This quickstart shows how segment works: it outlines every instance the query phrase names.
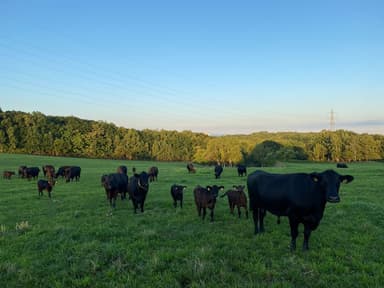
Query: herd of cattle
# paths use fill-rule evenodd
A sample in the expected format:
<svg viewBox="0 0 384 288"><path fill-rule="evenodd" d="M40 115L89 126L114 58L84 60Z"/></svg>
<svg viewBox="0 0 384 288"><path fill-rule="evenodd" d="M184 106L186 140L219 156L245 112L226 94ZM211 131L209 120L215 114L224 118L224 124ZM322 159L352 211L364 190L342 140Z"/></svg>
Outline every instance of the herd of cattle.
<svg viewBox="0 0 384 288"><path fill-rule="evenodd" d="M18 174L19 178L24 178L29 180L38 178L40 172L41 170L47 179L48 180L40 179L37 182L38 195L41 196L43 195L43 191L46 190L48 194L49 198L51 198L51 193L58 177L64 178L66 182L74 181L79 181L81 172L81 168L78 166L60 166L56 173L54 166L50 165L44 165L40 171L40 167L34 167L20 166L18 170ZM11 171L3 171L3 179L12 179L10 178L17 173Z"/></svg>
<svg viewBox="0 0 384 288"><path fill-rule="evenodd" d="M60 177L60 176L66 179L66 183L74 180L78 181L80 177L81 172L81 168L77 166L61 166L56 173L54 166L50 165L44 165L41 170L39 167L34 167L20 166L18 170L18 174L19 178L25 178L29 180L38 178L40 171L43 172L44 176L50 179L54 179ZM14 171L3 171L3 179L11 179L12 176L16 174Z"/></svg>
<svg viewBox="0 0 384 288"><path fill-rule="evenodd" d="M339 192L340 184L352 182L354 177L350 175L341 175L333 170L327 170L323 172L279 174L269 173L261 170L257 170L248 175L245 165L237 165L238 176L247 176L247 191L248 189L249 207L252 212L255 234L264 232L264 219L267 211L278 217L278 224L281 216L288 216L291 233L290 247L292 251L296 249L296 239L298 235L298 224L304 224L304 235L303 250L309 249L308 243L311 232L317 228L323 216L324 210L327 202L336 203L340 201ZM159 172L158 167L152 167L146 172L136 173L136 168L132 169L134 175L128 178L126 166L118 166L116 173L101 175L101 185L104 189L111 207L115 208L118 195L124 200L127 196L132 202L135 214L139 208L144 213L144 204L149 188L149 183L157 180ZM41 168L47 180L42 179L38 180L37 185L39 197L46 189L49 197L58 177L64 178L66 182L79 181L81 170L80 166L62 166L56 172L54 166L46 165ZM224 187L220 185L215 185L203 187L198 185L193 189L194 199L198 214L204 221L208 208L210 212L210 220L214 221L214 211L217 198ZM241 217L241 208L245 209L245 214L248 219L248 209L247 198L244 185L235 185L219 197L227 196L231 214L237 208L239 217ZM174 207L183 207L183 193L186 187L183 185L173 184L170 189ZM20 178L25 178L29 180L38 178L40 168L20 166L18 173ZM223 171L222 165L215 165L214 174L216 179L220 178ZM187 167L188 173L197 173L192 163L188 163ZM10 179L15 173L11 171L4 171L3 178ZM347 168L347 166L338 164L336 168Z"/></svg>

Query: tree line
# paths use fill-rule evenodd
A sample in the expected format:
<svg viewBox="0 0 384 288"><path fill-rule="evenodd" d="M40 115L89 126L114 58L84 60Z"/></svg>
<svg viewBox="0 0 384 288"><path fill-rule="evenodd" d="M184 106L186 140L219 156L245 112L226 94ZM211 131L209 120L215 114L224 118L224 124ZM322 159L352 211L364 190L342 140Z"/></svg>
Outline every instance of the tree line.
<svg viewBox="0 0 384 288"><path fill-rule="evenodd" d="M301 133L295 132L258 132L247 135L210 136L206 134L189 131L152 130L148 129L141 130L119 127L111 123L80 119L76 117L48 116L38 112L27 113L18 111L4 111L0 110L0 153L24 153L42 155L134 160L175 161L191 161L204 164L217 163L232 165L240 163L261 166L273 165L277 161L302 160L343 162L377 160L384 158L384 135L361 134L344 130Z"/></svg>

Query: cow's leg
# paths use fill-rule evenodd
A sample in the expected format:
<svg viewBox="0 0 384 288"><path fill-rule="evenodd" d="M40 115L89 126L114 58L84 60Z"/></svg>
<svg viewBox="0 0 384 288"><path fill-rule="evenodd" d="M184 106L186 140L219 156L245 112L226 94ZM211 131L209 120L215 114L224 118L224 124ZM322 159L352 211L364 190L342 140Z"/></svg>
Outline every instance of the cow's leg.
<svg viewBox="0 0 384 288"><path fill-rule="evenodd" d="M295 221L297 220L292 217L289 217L290 226L291 232L291 237L290 250L293 251L296 249L296 239L298 235L298 228L299 222Z"/></svg>
<svg viewBox="0 0 384 288"><path fill-rule="evenodd" d="M184 207L183 206L183 195L181 195L180 200L180 208Z"/></svg>
<svg viewBox="0 0 384 288"><path fill-rule="evenodd" d="M197 205L197 210L199 218L201 216L201 212L202 208L200 205Z"/></svg>
<svg viewBox="0 0 384 288"><path fill-rule="evenodd" d="M234 207L233 203L230 202L229 204L230 206L230 212L233 216L234 214Z"/></svg>
<svg viewBox="0 0 384 288"><path fill-rule="evenodd" d="M241 206L237 205L238 213L239 219L241 216L241 212L240 207Z"/></svg>
<svg viewBox="0 0 384 288"><path fill-rule="evenodd" d="M263 221L266 214L266 210L261 208L257 210L259 210L259 232L261 233L265 231L264 227L264 223Z"/></svg>
<svg viewBox="0 0 384 288"><path fill-rule="evenodd" d="M206 215L206 207L201 208L203 209L202 220L204 220Z"/></svg>
<svg viewBox="0 0 384 288"><path fill-rule="evenodd" d="M211 210L210 215L211 219L210 220L212 223L214 220L214 207L213 209L209 209Z"/></svg>
<svg viewBox="0 0 384 288"><path fill-rule="evenodd" d="M143 214L144 210L144 202L141 202L140 208L141 206L141 211Z"/></svg>
<svg viewBox="0 0 384 288"><path fill-rule="evenodd" d="M255 208L252 210L253 212L252 216L253 214L254 228L254 233L257 234L258 234L259 230L258 232L258 212L259 214L258 210L260 209L257 208Z"/></svg>
<svg viewBox="0 0 384 288"><path fill-rule="evenodd" d="M173 204L176 209L177 206L177 201L175 199Z"/></svg>
<svg viewBox="0 0 384 288"><path fill-rule="evenodd" d="M112 203L112 207L115 208L116 205L117 193L116 191L111 191L110 194L111 199Z"/></svg>
<svg viewBox="0 0 384 288"><path fill-rule="evenodd" d="M309 240L311 232L312 231L308 225L304 225L304 235L303 250L308 250L309 248Z"/></svg>
<svg viewBox="0 0 384 288"><path fill-rule="evenodd" d="M230 200L228 198L229 209L230 207L230 213L233 214L232 211L232 204Z"/></svg>

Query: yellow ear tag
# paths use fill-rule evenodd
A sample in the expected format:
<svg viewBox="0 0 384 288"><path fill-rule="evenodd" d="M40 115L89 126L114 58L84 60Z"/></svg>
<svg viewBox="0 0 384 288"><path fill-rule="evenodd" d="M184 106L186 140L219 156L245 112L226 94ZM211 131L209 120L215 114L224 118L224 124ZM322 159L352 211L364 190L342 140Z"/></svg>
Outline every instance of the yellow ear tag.
<svg viewBox="0 0 384 288"><path fill-rule="evenodd" d="M311 179L312 178L314 182L319 182L319 178L317 176L313 175L311 175Z"/></svg>

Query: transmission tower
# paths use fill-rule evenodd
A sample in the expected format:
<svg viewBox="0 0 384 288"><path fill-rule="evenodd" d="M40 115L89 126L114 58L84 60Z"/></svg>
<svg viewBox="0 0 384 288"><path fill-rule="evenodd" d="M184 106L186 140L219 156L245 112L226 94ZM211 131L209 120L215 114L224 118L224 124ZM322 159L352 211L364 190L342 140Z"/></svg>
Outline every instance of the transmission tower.
<svg viewBox="0 0 384 288"><path fill-rule="evenodd" d="M333 109L332 109L330 113L330 131L334 131L335 129L335 117Z"/></svg>

